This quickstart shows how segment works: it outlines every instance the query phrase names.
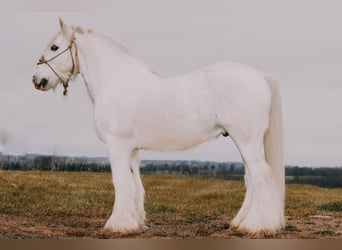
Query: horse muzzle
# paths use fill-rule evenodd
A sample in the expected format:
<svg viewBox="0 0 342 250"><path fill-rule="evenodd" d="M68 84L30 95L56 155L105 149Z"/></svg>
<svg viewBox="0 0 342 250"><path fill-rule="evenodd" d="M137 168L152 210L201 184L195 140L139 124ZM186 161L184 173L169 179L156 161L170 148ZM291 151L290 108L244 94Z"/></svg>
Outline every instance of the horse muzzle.
<svg viewBox="0 0 342 250"><path fill-rule="evenodd" d="M35 88L39 90L45 91L45 87L47 86L48 82L49 81L45 78L43 78L39 81L36 76L33 75L32 79L32 83L33 83Z"/></svg>

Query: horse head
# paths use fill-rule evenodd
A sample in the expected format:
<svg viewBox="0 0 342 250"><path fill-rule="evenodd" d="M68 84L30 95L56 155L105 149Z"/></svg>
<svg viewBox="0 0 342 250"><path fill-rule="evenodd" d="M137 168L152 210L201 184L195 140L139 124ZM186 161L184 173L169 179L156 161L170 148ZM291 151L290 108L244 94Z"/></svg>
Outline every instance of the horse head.
<svg viewBox="0 0 342 250"><path fill-rule="evenodd" d="M55 89L59 83L63 84L64 88L63 94L66 95L69 80L76 74L79 73L79 67L77 46L75 42L75 32L73 28L67 25L59 18L60 27L60 31L54 36L48 44L43 54L39 60L36 67L35 73L33 74L32 81L36 89L44 91L47 91L51 89Z"/></svg>

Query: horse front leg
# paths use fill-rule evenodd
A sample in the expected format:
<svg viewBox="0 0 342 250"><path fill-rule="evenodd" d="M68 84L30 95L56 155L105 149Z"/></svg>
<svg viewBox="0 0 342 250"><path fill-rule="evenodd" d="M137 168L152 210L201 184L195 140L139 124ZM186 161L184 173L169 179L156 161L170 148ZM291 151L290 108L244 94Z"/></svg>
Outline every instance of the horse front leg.
<svg viewBox="0 0 342 250"><path fill-rule="evenodd" d="M133 150L129 147L127 142L123 141L119 141L108 145L109 158L111 166L112 176L115 192L115 200L112 214L105 225L105 229L114 232L121 232L125 233L138 230L141 222L139 212L136 207L136 189L134 179L131 170L131 166Z"/></svg>
<svg viewBox="0 0 342 250"><path fill-rule="evenodd" d="M135 185L136 190L135 197L135 202L139 223L139 224L142 229L146 228L145 222L146 218L146 213L144 207L144 196L145 192L142 181L141 182L140 169L139 170L140 165L139 151L135 150L132 155L131 170L133 177Z"/></svg>

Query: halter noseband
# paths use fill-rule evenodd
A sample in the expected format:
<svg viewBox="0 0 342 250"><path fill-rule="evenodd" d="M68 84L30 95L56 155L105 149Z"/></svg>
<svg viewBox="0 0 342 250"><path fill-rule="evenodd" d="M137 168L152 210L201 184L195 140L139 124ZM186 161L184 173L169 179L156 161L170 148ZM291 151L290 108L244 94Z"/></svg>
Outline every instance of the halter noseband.
<svg viewBox="0 0 342 250"><path fill-rule="evenodd" d="M38 63L36 64L38 65L45 64L49 67L62 83L64 88L63 95L67 95L67 93L68 83L72 76L80 73L79 70L79 65L78 52L77 45L75 42L76 38L73 35L70 43L68 47L56 55L51 58L47 60L45 59L44 55L40 58ZM70 75L66 81L65 82L62 78L56 71L49 63L51 61L68 51L69 50L72 61L72 68L70 72ZM72 51L72 47L73 43L75 47L75 60Z"/></svg>

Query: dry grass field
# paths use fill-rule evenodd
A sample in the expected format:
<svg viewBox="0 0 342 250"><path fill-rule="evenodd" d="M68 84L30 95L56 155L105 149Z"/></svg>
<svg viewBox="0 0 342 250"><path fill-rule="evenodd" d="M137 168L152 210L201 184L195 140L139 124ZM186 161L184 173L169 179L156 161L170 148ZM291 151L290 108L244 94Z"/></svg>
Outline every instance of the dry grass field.
<svg viewBox="0 0 342 250"><path fill-rule="evenodd" d="M312 238L342 238L342 189L328 189L304 185L287 185L286 211L287 225L285 230L273 236L262 235L256 236L244 234L230 227L229 223L240 207L244 196L244 182L174 176L142 175L143 181L146 191L145 207L147 212L147 229L141 232L132 234L113 234L101 229L111 212L114 196L110 173L68 172L26 171L0 171L0 239L41 238L56 238L60 239L71 238L165 238L169 239L182 238L230 239L251 238L284 238L289 239Z"/></svg>

